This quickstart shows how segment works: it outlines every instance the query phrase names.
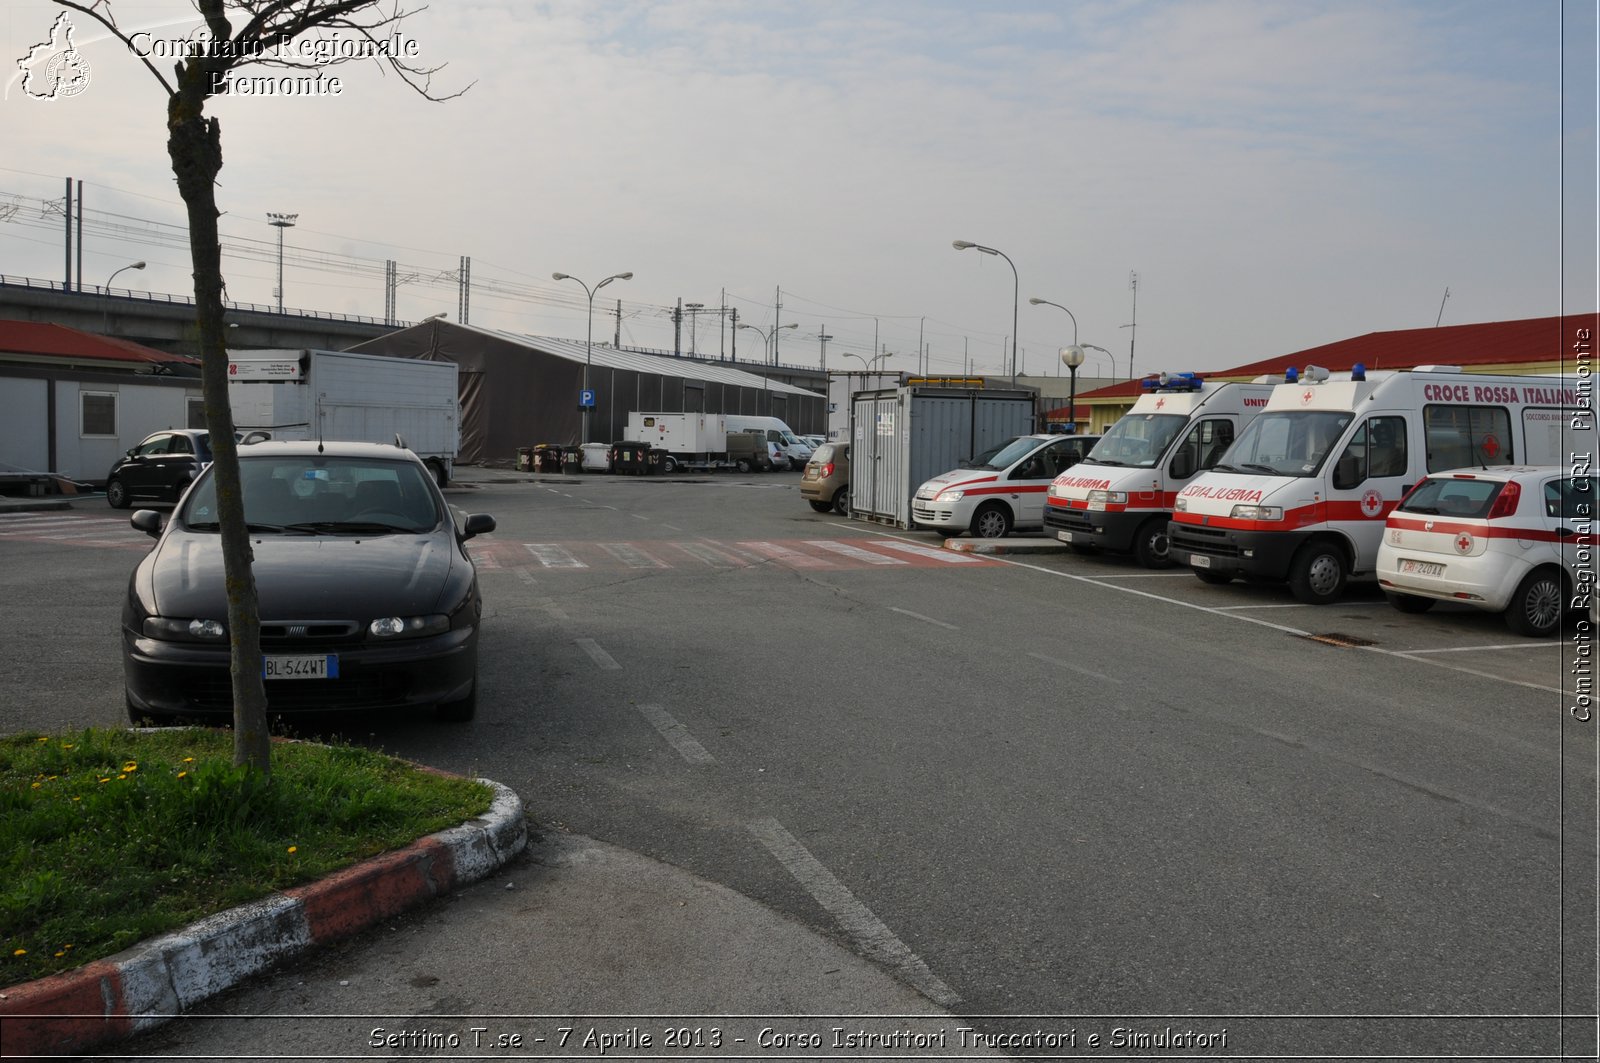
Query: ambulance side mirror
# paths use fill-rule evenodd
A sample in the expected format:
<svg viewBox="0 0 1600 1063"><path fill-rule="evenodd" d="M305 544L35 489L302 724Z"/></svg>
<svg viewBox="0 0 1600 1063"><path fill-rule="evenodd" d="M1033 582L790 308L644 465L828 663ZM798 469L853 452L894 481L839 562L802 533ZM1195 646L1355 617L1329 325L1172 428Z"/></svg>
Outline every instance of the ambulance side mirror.
<svg viewBox="0 0 1600 1063"><path fill-rule="evenodd" d="M1171 476L1175 479L1185 479L1193 475L1196 470L1196 463L1195 456L1189 446L1182 446L1175 454L1170 467Z"/></svg>

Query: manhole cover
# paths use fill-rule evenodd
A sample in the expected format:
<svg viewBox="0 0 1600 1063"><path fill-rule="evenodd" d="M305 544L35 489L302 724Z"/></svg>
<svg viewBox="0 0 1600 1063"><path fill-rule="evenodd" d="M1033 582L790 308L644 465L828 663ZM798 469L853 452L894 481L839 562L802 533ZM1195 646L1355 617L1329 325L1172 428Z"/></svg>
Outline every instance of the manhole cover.
<svg viewBox="0 0 1600 1063"><path fill-rule="evenodd" d="M1340 647L1364 647L1376 645L1374 640L1338 633L1324 633L1306 636L1309 640Z"/></svg>

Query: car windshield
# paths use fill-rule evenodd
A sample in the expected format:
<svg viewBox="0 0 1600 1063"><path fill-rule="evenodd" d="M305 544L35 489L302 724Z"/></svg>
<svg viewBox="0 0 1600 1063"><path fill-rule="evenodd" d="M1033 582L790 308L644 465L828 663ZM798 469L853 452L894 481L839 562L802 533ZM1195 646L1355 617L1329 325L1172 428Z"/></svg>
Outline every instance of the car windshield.
<svg viewBox="0 0 1600 1063"><path fill-rule="evenodd" d="M1213 468L1219 472L1254 473L1295 477L1315 476L1353 418L1352 413L1341 411L1288 411L1258 415L1245 429Z"/></svg>
<svg viewBox="0 0 1600 1063"><path fill-rule="evenodd" d="M972 464L972 468L1004 469L1012 465L1045 443L1041 440L1030 435L1013 439L999 447L978 456Z"/></svg>
<svg viewBox="0 0 1600 1063"><path fill-rule="evenodd" d="M306 534L372 534L388 532L412 533L432 530L442 518L424 471L415 463L360 457L273 455L240 458L240 471L246 521L253 531ZM181 519L189 529L204 531L218 528L215 475L211 475L198 482L185 503Z"/></svg>
<svg viewBox="0 0 1600 1063"><path fill-rule="evenodd" d="M1179 414L1130 414L1119 419L1096 444L1086 460L1092 464L1151 467L1157 463L1188 422L1188 416Z"/></svg>
<svg viewBox="0 0 1600 1063"><path fill-rule="evenodd" d="M1451 478L1426 479L1405 498L1398 508L1403 512L1473 519L1486 516L1504 485L1498 480Z"/></svg>

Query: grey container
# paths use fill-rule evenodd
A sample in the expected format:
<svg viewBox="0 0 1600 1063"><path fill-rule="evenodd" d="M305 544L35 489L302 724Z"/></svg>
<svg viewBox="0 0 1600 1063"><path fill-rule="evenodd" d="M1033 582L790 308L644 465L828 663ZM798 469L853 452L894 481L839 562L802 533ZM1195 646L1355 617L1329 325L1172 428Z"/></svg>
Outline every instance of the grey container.
<svg viewBox="0 0 1600 1063"><path fill-rule="evenodd" d="M1029 390L968 389L931 386L908 386L854 393L851 402L851 516L906 529L911 527L911 498L922 483L1003 442L1035 431L1036 392Z"/></svg>

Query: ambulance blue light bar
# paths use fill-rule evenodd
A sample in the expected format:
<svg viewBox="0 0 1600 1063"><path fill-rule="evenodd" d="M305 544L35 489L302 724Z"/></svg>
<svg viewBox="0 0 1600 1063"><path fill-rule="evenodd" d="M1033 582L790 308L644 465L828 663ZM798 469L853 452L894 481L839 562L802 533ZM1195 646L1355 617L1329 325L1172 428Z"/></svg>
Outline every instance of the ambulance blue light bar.
<svg viewBox="0 0 1600 1063"><path fill-rule="evenodd" d="M1358 362L1352 366L1351 377L1351 381L1364 381L1366 378L1366 368L1363 363Z"/></svg>
<svg viewBox="0 0 1600 1063"><path fill-rule="evenodd" d="M1292 366L1287 368L1285 375L1285 383L1298 383L1299 377L1299 372L1298 368Z"/></svg>
<svg viewBox="0 0 1600 1063"><path fill-rule="evenodd" d="M1150 391L1196 391L1203 387L1203 378L1196 372L1167 373L1149 374L1141 379L1141 388Z"/></svg>

